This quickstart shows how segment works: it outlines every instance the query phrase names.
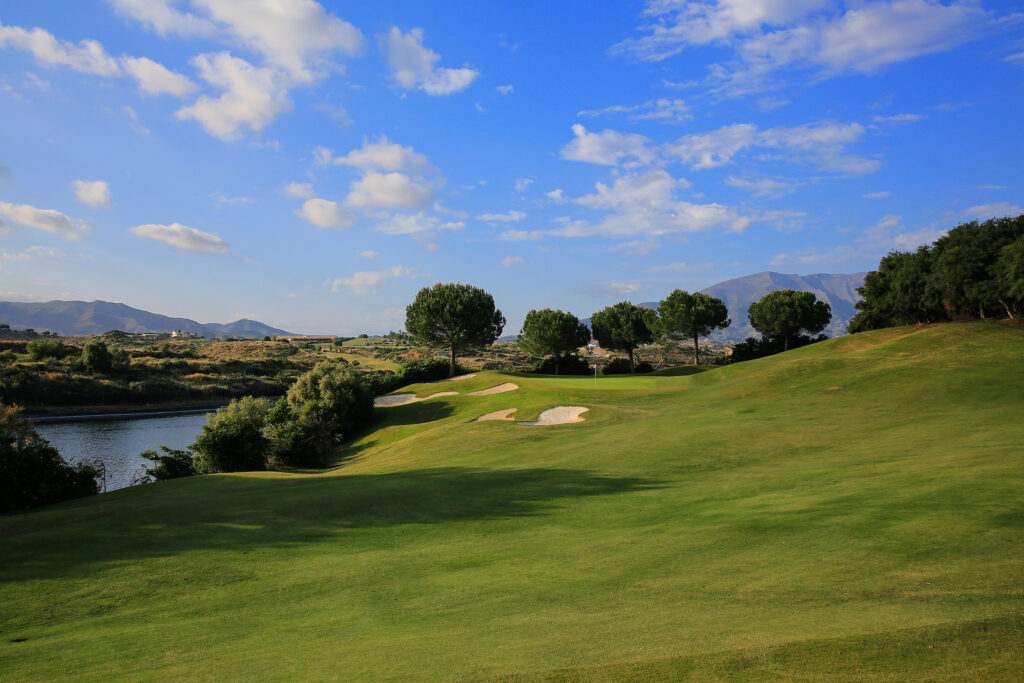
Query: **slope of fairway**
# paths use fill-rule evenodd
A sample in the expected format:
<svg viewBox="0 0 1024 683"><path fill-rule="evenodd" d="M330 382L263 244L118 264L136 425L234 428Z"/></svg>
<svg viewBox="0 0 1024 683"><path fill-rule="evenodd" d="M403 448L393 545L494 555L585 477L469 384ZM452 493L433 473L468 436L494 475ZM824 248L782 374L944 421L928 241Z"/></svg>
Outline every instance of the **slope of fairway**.
<svg viewBox="0 0 1024 683"><path fill-rule="evenodd" d="M687 376L559 378L485 372L445 387L459 394L378 410L379 424L350 446L339 466L327 472L218 475L154 484L0 520L0 679L467 679L552 680L779 679L1010 679L1024 677L1024 332L1012 323L984 322L876 331L818 344L777 356ZM552 406L587 406L583 423L525 427L508 421L472 422L479 415L515 407L515 420L530 421ZM466 395L511 381L521 388L504 394ZM439 391L435 383L402 389L424 397Z"/></svg>

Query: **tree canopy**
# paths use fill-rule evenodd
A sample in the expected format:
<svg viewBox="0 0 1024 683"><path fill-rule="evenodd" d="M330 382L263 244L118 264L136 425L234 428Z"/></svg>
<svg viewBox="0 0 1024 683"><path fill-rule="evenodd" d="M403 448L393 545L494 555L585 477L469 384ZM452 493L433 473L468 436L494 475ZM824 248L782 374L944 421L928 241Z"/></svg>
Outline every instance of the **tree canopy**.
<svg viewBox="0 0 1024 683"><path fill-rule="evenodd" d="M728 327L731 323L725 303L721 300L704 293L698 292L691 294L683 290L676 289L664 300L659 303L658 312L662 332L666 337L692 339L694 347L694 364L699 364L699 350L698 341L700 337L705 337L714 330Z"/></svg>
<svg viewBox="0 0 1024 683"><path fill-rule="evenodd" d="M500 310L496 309L492 296L482 289L468 284L456 283L438 283L431 287L422 288L406 311L406 328L417 343L448 349L450 361L449 376L454 376L456 369L456 353L464 349L492 344L500 335L506 321Z"/></svg>
<svg viewBox="0 0 1024 683"><path fill-rule="evenodd" d="M829 303L818 301L813 292L805 292L789 289L771 291L759 301L751 304L748 309L751 325L762 335L780 335L783 340L783 350L788 350L791 342L802 332L813 334L819 333L828 325L832 316Z"/></svg>
<svg viewBox="0 0 1024 683"><path fill-rule="evenodd" d="M605 308L591 316L591 327L593 335L603 348L622 351L629 354L631 372L635 370L634 350L640 346L651 343L655 335L653 331L658 327L657 316L653 310L640 307L626 301Z"/></svg>
<svg viewBox="0 0 1024 683"><path fill-rule="evenodd" d="M932 244L919 247L915 252L892 251L880 261L878 269L867 274L863 287L857 289L862 298L856 305L857 312L848 326L851 332L894 326L948 320L1006 316L1012 318L1024 314L1024 215L958 225Z"/></svg>
<svg viewBox="0 0 1024 683"><path fill-rule="evenodd" d="M591 337L590 330L571 313L546 308L539 310L532 310L526 315L521 333L518 338L519 347L527 353L539 356L553 355L556 376L559 372L559 359L562 354L570 353L587 344Z"/></svg>

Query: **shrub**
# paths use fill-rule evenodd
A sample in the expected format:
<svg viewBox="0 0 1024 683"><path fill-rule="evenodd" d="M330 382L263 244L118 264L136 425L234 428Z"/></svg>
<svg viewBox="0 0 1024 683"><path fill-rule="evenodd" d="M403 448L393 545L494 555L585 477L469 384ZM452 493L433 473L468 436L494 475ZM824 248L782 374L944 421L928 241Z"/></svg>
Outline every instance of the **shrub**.
<svg viewBox="0 0 1024 683"><path fill-rule="evenodd" d="M266 469L266 460L270 442L263 432L266 414L272 408L269 400L248 396L232 401L226 406L219 409L210 416L207 423L190 448L195 454L195 465L198 472L207 473L261 470Z"/></svg>
<svg viewBox="0 0 1024 683"><path fill-rule="evenodd" d="M92 339L84 345L81 356L82 364L89 370L102 373L110 371L113 366L114 359L104 342L97 339Z"/></svg>
<svg viewBox="0 0 1024 683"><path fill-rule="evenodd" d="M303 425L297 421L287 399L283 396L266 415L265 432L270 442L268 461L269 467L314 467L322 464L321 450L316 447L311 436Z"/></svg>
<svg viewBox="0 0 1024 683"><path fill-rule="evenodd" d="M153 463L153 467L146 467L145 476L137 483L148 483L154 481L161 481L190 476L198 474L194 462L194 454L188 450L177 450L161 445L162 454L150 449L140 453L141 457Z"/></svg>
<svg viewBox="0 0 1024 683"><path fill-rule="evenodd" d="M636 364L634 371L636 374L649 373L654 371L654 367L650 363L646 362L641 362Z"/></svg>
<svg viewBox="0 0 1024 683"><path fill-rule="evenodd" d="M321 363L298 378L285 397L293 421L301 427L302 434L288 437L298 439L309 446L313 452L299 456L290 456L314 464L322 464L333 454L337 445L344 439L364 429L373 418L373 395L357 374L332 363ZM274 419L281 417L275 412Z"/></svg>
<svg viewBox="0 0 1024 683"><path fill-rule="evenodd" d="M69 350L61 341L53 339L46 339L28 342L26 346L26 350L32 360L43 360L48 358L59 359L63 358L68 354Z"/></svg>
<svg viewBox="0 0 1024 683"><path fill-rule="evenodd" d="M615 358L602 369L602 373L606 375L621 374L631 374L631 365L628 359L620 358Z"/></svg>
<svg viewBox="0 0 1024 683"><path fill-rule="evenodd" d="M587 361L574 354L568 353L561 356L559 363L559 374L568 375L585 375L592 374L593 370ZM555 360L553 356L544 358L530 366L528 371L532 373L545 374L555 374Z"/></svg>
<svg viewBox="0 0 1024 683"><path fill-rule="evenodd" d="M0 512L18 511L98 493L99 470L94 464L82 462L71 465L62 458L58 451L37 433L30 423L25 420L19 408L11 406L0 406Z"/></svg>
<svg viewBox="0 0 1024 683"><path fill-rule="evenodd" d="M10 350L0 351L0 363L7 363L14 362L17 358L17 354Z"/></svg>

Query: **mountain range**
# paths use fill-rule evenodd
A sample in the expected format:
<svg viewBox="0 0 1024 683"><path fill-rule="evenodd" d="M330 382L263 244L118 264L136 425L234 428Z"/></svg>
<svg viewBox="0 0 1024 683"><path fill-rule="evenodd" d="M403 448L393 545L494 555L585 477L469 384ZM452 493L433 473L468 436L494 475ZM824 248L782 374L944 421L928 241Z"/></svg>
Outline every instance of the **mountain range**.
<svg viewBox="0 0 1024 683"><path fill-rule="evenodd" d="M264 336L287 335L292 333L253 320L242 319L226 324L211 323L205 324L184 318L174 318L134 308L121 303L114 303L96 300L91 302L75 301L53 301L42 303L10 302L0 302L0 321L8 324L15 329L33 328L39 331L49 331L62 335L100 334L113 330L135 333L184 331L208 338L260 338Z"/></svg>

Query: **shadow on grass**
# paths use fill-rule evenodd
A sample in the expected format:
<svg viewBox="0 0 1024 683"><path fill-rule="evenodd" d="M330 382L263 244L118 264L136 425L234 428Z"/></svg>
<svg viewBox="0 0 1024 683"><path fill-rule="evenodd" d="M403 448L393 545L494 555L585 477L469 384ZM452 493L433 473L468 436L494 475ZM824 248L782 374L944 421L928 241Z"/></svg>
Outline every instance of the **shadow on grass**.
<svg viewBox="0 0 1024 683"><path fill-rule="evenodd" d="M422 424L439 420L446 418L454 414L454 406L436 399L403 405L375 409L375 428L409 425Z"/></svg>
<svg viewBox="0 0 1024 683"><path fill-rule="evenodd" d="M581 497L615 494L657 487L657 482L640 478L608 476L582 470L548 469L494 470L467 468L438 468L391 473L287 478L212 476L170 481L99 497L91 501L0 519L0 582L79 575L142 559L165 557L191 551L244 552L262 547L289 547L332 539L342 540L351 530L413 524L424 525L541 515ZM372 543L381 541L362 535L351 542Z"/></svg>

